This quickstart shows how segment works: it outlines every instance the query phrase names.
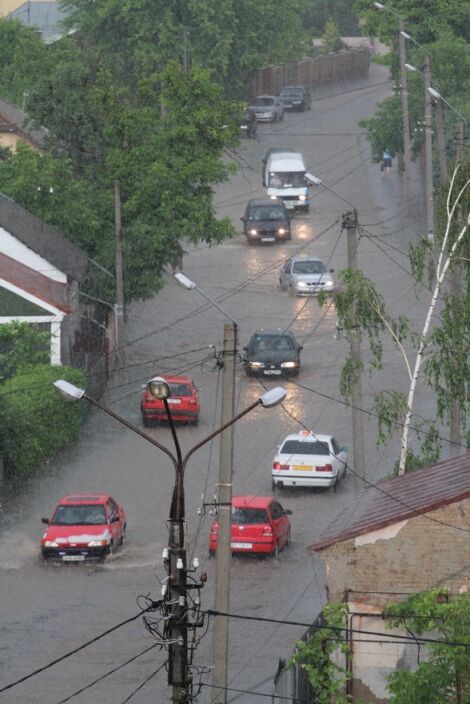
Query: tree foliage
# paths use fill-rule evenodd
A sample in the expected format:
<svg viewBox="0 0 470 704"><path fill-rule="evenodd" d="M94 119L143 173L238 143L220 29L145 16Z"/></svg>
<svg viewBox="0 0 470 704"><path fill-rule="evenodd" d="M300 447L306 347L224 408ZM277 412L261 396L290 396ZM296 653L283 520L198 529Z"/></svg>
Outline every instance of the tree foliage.
<svg viewBox="0 0 470 704"><path fill-rule="evenodd" d="M59 396L51 384L58 379L62 378L80 386L84 385L84 375L78 370L65 367L54 367L38 364L25 364L0 387L0 443L6 476L13 482L20 481L27 475L38 468L44 461L56 454L58 450L76 438L80 430L82 417L80 404L69 403Z"/></svg>
<svg viewBox="0 0 470 704"><path fill-rule="evenodd" d="M428 704L468 704L470 699L470 600L467 594L451 596L445 591L436 588L430 591L416 594L405 601L387 608L385 615L391 628L403 628L417 636L432 632L433 638L437 638L440 642L426 644L426 657L420 657L420 650L418 653L416 670L400 669L390 675L388 681L388 688L391 695L390 704L409 704L410 702ZM449 642L467 644L458 646L446 644Z"/></svg>
<svg viewBox="0 0 470 704"><path fill-rule="evenodd" d="M341 603L329 603L323 609L320 617L321 625L315 628L311 637L306 641L296 641L296 651L289 662L297 664L306 671L313 690L313 700L318 704L329 704L333 701L337 704L346 704L352 700L350 695L345 692L345 685L351 675L341 661L351 648L344 638L344 633L347 626L347 617L348 611L347 604ZM331 627L326 629L321 626ZM338 653L339 657L335 657Z"/></svg>
<svg viewBox="0 0 470 704"><path fill-rule="evenodd" d="M0 325L0 379L4 381L14 375L18 369L27 364L47 364L50 353L50 333L42 330L28 323L13 322Z"/></svg>

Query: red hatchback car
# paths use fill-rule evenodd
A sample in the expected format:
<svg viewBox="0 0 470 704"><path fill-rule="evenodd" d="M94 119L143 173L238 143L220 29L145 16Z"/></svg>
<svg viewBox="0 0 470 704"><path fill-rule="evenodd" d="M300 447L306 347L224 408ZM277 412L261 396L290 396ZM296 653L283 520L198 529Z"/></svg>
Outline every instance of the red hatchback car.
<svg viewBox="0 0 470 704"><path fill-rule="evenodd" d="M124 510L109 494L81 494L64 496L59 502L51 518L42 518L42 522L48 525L41 541L42 558L59 560L65 562L77 562L92 559L102 560L117 546L124 542L126 527L126 518Z"/></svg>
<svg viewBox="0 0 470 704"><path fill-rule="evenodd" d="M169 386L171 395L168 399L172 420L176 422L190 423L197 426L199 419L200 405L197 390L191 378L188 376L173 376L155 377L159 379L164 379ZM164 405L163 400L157 399L152 395L147 384L142 388L145 388L141 403L141 410L144 427L155 423L168 420Z"/></svg>
<svg viewBox="0 0 470 704"><path fill-rule="evenodd" d="M293 512L284 509L275 498L246 495L232 498L231 537L231 543L232 553L252 553L277 555L280 550L289 545L291 528L289 516ZM219 525L215 520L211 528L209 543L209 554L214 554L217 548Z"/></svg>

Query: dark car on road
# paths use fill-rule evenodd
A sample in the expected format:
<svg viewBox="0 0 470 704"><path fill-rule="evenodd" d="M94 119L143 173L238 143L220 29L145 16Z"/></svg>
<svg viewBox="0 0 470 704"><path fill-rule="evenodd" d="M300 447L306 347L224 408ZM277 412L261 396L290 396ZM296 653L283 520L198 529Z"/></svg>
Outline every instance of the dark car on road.
<svg viewBox="0 0 470 704"><path fill-rule="evenodd" d="M304 85L292 85L290 86L285 86L281 91L279 97L280 101L286 110L297 111L301 111L310 110L312 101L310 93Z"/></svg>
<svg viewBox="0 0 470 704"><path fill-rule="evenodd" d="M243 348L245 352L244 365L247 376L259 375L272 376L296 376L300 370L300 353L302 346L298 344L292 333L280 330L259 330L253 334L247 347Z"/></svg>
<svg viewBox="0 0 470 704"><path fill-rule="evenodd" d="M243 223L243 231L249 243L271 243L289 240L291 239L291 226L289 213L283 201L277 198L270 199L266 198L264 199L253 199L248 202L244 215L241 219Z"/></svg>

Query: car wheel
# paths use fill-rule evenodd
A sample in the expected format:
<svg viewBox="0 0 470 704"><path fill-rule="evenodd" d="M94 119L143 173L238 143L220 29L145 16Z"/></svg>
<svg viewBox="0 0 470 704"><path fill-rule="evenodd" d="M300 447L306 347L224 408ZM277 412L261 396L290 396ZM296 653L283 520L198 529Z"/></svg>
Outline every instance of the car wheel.
<svg viewBox="0 0 470 704"><path fill-rule="evenodd" d="M124 524L122 534L119 540L119 545L121 546L123 545L125 540L125 536L127 525L128 524Z"/></svg>
<svg viewBox="0 0 470 704"><path fill-rule="evenodd" d="M274 549L272 553L272 557L274 558L278 558L279 556L280 549L279 547L279 543L277 540Z"/></svg>
<svg viewBox="0 0 470 704"><path fill-rule="evenodd" d="M287 536L284 548L285 546L285 548L289 547L291 540L291 529L289 528L287 535Z"/></svg>
<svg viewBox="0 0 470 704"><path fill-rule="evenodd" d="M294 297L297 296L297 295L293 288L291 287L293 286L289 286L288 292L289 290L289 295Z"/></svg>
<svg viewBox="0 0 470 704"><path fill-rule="evenodd" d="M211 549L208 550L208 555L209 559L213 558L215 555L215 551Z"/></svg>
<svg viewBox="0 0 470 704"><path fill-rule="evenodd" d="M142 418L144 427L149 427L150 425L150 420L144 415L142 415Z"/></svg>

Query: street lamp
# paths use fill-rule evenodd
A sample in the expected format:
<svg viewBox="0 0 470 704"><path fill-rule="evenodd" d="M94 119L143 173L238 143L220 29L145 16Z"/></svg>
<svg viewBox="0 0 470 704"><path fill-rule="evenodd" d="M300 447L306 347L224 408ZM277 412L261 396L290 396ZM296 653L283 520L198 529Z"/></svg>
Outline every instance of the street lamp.
<svg viewBox="0 0 470 704"><path fill-rule="evenodd" d="M169 449L139 428L89 396L84 390L64 380L58 380L52 384L63 398L71 401L86 400L164 452L172 461L175 471L175 479L170 510L169 545L168 558L169 570L169 602L171 606L169 649L168 681L172 686L172 704L182 704L189 701L191 680L188 667L187 646L188 617L186 571L186 550L184 544L184 526L185 514L184 491L184 473L188 460L197 450L233 424L259 406L270 408L277 406L284 400L287 391L282 387L272 388L243 410L194 446L183 457L173 422L169 405L170 388L163 378L155 377L149 384L150 391L157 398L163 401L168 418L176 451L176 457Z"/></svg>
<svg viewBox="0 0 470 704"><path fill-rule="evenodd" d="M222 433L220 442L218 493L219 516L218 547L216 555L215 596L215 610L228 613L230 609L231 524L231 511L233 472L233 437L231 432ZM237 322L217 303L213 300L182 272L173 275L179 284L187 290L195 290L232 321L224 326L221 408L221 425L233 415L235 406L235 364L237 352ZM228 669L229 618L220 618L215 621L213 635L213 654L214 666L212 676L212 683L216 690L215 699L221 697L225 703L227 699Z"/></svg>
<svg viewBox="0 0 470 704"><path fill-rule="evenodd" d="M374 6L379 10L388 12L398 18L399 22L399 34L398 32L399 48L400 78L400 88L402 103L403 143L403 154L405 178L405 194L408 208L410 204L411 188L411 145L408 98L407 81L405 66L406 58L404 20L398 13L391 8L379 2L373 2Z"/></svg>

